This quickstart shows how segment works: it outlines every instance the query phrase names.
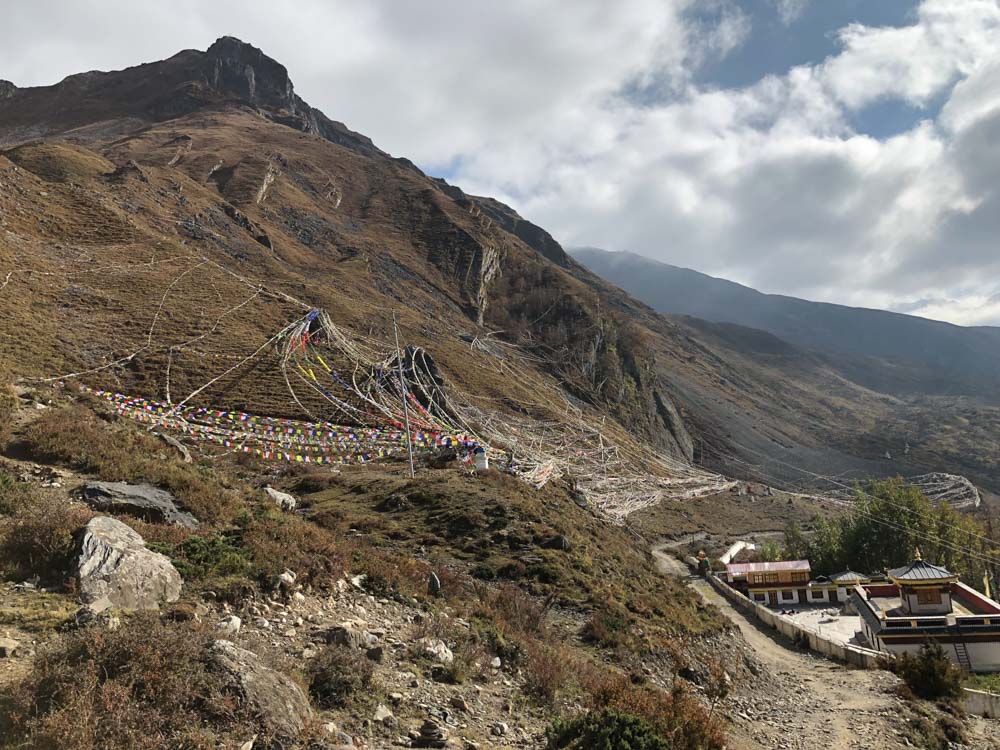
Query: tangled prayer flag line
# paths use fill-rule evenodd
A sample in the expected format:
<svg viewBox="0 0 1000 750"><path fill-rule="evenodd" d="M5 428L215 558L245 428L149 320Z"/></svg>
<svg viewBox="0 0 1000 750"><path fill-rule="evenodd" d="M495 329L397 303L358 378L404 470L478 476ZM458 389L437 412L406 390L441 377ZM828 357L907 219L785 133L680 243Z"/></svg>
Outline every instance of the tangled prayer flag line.
<svg viewBox="0 0 1000 750"><path fill-rule="evenodd" d="M406 433L395 424L387 428L316 423L194 406L175 407L169 404L123 394L81 386L81 390L108 401L120 415L145 423L167 428L199 440L206 440L240 452L256 455L264 459L300 463L333 464L365 463L404 454L407 449ZM480 445L468 435L453 435L425 430L416 430L410 434L414 450L433 451L450 448L470 456Z"/></svg>

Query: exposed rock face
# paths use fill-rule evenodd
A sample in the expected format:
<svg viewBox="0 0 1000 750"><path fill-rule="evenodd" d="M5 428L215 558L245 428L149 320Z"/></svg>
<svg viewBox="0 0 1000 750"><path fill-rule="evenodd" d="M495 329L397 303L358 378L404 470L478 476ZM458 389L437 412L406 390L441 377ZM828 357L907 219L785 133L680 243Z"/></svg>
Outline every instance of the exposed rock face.
<svg viewBox="0 0 1000 750"><path fill-rule="evenodd" d="M106 512L127 514L149 522L175 524L190 528L197 528L199 522L190 514L179 510L171 493L148 484L130 484L122 482L91 482L83 486L81 492L86 503L95 509Z"/></svg>
<svg viewBox="0 0 1000 750"><path fill-rule="evenodd" d="M0 99L3 99L13 97L17 90L17 87L9 81L0 79Z"/></svg>
<svg viewBox="0 0 1000 750"><path fill-rule="evenodd" d="M157 609L161 603L177 601L182 585L181 577L167 557L147 549L141 536L122 522L108 516L100 516L92 519L84 528L79 540L76 570L81 599L88 604L106 597L115 608L131 610Z"/></svg>
<svg viewBox="0 0 1000 750"><path fill-rule="evenodd" d="M294 739L303 731L312 714L307 696L295 682L264 665L254 653L238 647L226 640L217 640L212 644L210 657L212 666L229 676L232 689L236 690L249 707L269 730L279 737Z"/></svg>

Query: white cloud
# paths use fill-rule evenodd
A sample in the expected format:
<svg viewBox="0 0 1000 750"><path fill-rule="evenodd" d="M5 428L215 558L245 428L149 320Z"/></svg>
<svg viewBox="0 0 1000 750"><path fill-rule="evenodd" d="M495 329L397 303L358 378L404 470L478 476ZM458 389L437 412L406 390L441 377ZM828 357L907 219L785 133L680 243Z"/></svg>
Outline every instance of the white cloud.
<svg viewBox="0 0 1000 750"><path fill-rule="evenodd" d="M799 19L809 4L810 0L774 0L775 5L780 19L785 26L789 26Z"/></svg>
<svg viewBox="0 0 1000 750"><path fill-rule="evenodd" d="M48 83L80 69L113 68L168 56L182 47L205 48L217 36L231 33L257 45L288 67L301 96L390 151L436 170L451 166L450 180L472 192L498 196L566 242L625 249L728 277L771 291L866 306L894 307L925 299L915 312L964 323L1000 322L992 280L1000 275L994 237L1000 236L1000 195L993 186L1000 171L1000 4L995 0L923 0L909 25L895 29L853 25L836 31L841 50L826 60L768 77L747 88L714 90L693 84L696 66L732 52L753 32L753 18L730 0L712 0L714 22L693 21L694 0L581 0L569 6L517 0L501 4L475 4L453 0L417 3L302 0L291 12L266 1L153 3L41 0L8 16L0 30L0 76L20 83ZM893 99L919 106L945 101L941 113L882 141L853 131L856 116L872 103ZM793 23L806 1L775 0L783 19Z"/></svg>

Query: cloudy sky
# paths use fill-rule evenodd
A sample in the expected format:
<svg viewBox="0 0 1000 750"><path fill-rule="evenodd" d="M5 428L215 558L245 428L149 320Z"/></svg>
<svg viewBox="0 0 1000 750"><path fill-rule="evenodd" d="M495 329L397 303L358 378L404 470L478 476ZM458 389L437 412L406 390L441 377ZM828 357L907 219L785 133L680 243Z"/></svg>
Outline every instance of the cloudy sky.
<svg viewBox="0 0 1000 750"><path fill-rule="evenodd" d="M214 1L36 0L10 3L0 30L0 76L20 85L45 85L82 70L119 68L168 56L183 48L205 48L220 34L238 35L285 64L304 99L373 138L377 144L474 193L497 196L552 232L562 243L630 251L746 283L759 289L827 301L899 310L968 325L1000 322L1000 0L503 0L380 0Z"/></svg>

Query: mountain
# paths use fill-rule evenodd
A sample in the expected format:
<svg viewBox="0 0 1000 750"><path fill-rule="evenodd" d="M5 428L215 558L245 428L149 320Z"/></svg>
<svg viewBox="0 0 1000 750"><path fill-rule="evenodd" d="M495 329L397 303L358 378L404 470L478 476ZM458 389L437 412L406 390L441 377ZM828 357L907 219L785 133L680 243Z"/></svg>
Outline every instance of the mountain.
<svg viewBox="0 0 1000 750"><path fill-rule="evenodd" d="M587 267L661 312L695 317L714 322L733 323L766 331L800 348L831 355L831 361L855 381L869 387L895 393L925 393L1000 397L1000 328L967 328L898 313L808 301L781 295L764 294L746 286L624 252L609 252L593 248L574 248L571 254Z"/></svg>
<svg viewBox="0 0 1000 750"><path fill-rule="evenodd" d="M927 392L931 401L879 391L865 372L885 373L883 359L851 359L858 376L845 375L845 363L761 333L660 314L570 258L551 235L493 198L474 196L426 174L301 100L283 66L239 39L222 38L204 52L192 50L122 71L81 73L45 88L4 87L0 107L0 357L17 376L104 388L135 396L278 416L338 420L371 408L365 394L331 397L328 389L391 362L395 317L403 343L430 353L434 380L452 395L449 404L433 403L506 450L529 452L535 461L552 459L619 516L660 497L685 497L721 486L703 469L787 484L823 485L816 475L855 476L952 470L999 489L997 412L988 404L943 402L947 388ZM282 331L316 309L328 314L339 332L325 354L340 382L319 386L275 349ZM603 478L611 466L644 489L621 489ZM907 377L926 378L924 371L902 361L890 364Z"/></svg>

